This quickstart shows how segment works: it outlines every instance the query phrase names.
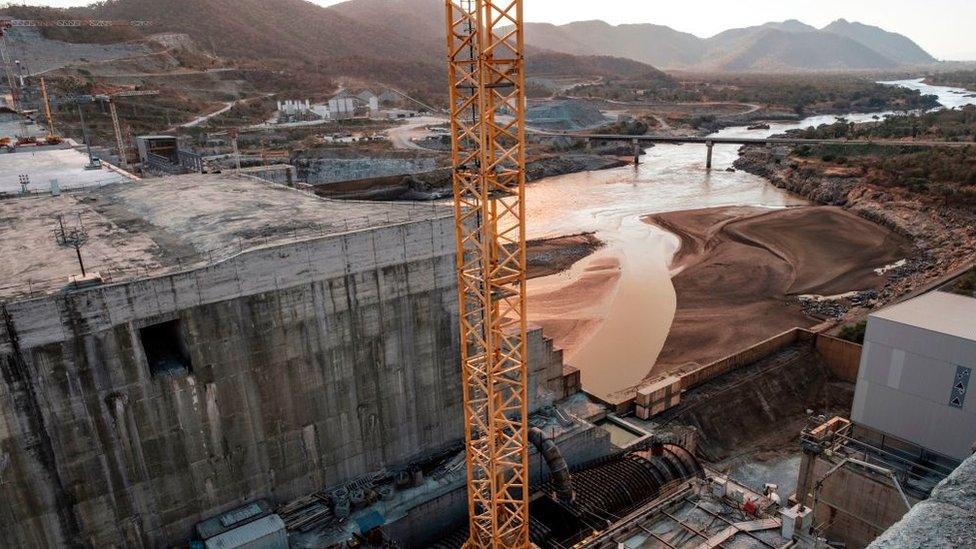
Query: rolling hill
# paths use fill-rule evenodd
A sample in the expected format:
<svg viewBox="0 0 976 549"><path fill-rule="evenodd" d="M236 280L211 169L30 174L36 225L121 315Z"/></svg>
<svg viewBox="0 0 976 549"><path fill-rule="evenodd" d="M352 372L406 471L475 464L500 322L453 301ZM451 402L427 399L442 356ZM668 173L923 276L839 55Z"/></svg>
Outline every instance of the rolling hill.
<svg viewBox="0 0 976 549"><path fill-rule="evenodd" d="M707 56L697 66L704 69L737 72L779 72L825 70L863 70L896 68L898 64L875 51L847 37L819 32L790 32L771 27L764 27L740 36L713 37L710 41L712 48Z"/></svg>
<svg viewBox="0 0 976 549"><path fill-rule="evenodd" d="M202 48L215 51L220 57L308 72L320 83L323 78L352 77L438 93L445 85L442 0L349 0L326 9L305 0L106 0L87 7L45 11L45 18L65 14L106 19L137 19L154 21L146 33L173 32L189 34ZM582 77L644 74L654 81L667 82L668 77L652 67L717 71L754 72L832 71L886 69L931 63L933 58L907 37L866 25L839 20L820 30L793 19L727 31L705 39L660 25L644 24L611 25L602 21L583 21L560 25L529 23L526 28L530 74L559 73ZM79 39L68 29L51 29L62 34L61 39Z"/></svg>
<svg viewBox="0 0 976 549"><path fill-rule="evenodd" d="M700 38L687 33L682 33L665 26L648 24L638 24L613 26L602 21L582 21L559 26L546 23L526 23L525 28L526 43L556 51L580 55L591 54L624 57L660 67L682 67L696 64L703 56L707 48Z"/></svg>
<svg viewBox="0 0 976 549"><path fill-rule="evenodd" d="M435 63L442 63L443 52L446 48L443 27L444 0L349 0L328 8L343 16L361 23L380 27L392 33L405 34L425 43L432 49L437 51ZM576 52L528 44L527 49L527 71L528 75L629 76L638 76L663 83L672 83L670 77L638 58L626 55L611 55L580 48Z"/></svg>
<svg viewBox="0 0 976 549"><path fill-rule="evenodd" d="M935 59L907 37L875 27L839 20L820 30L795 19L750 27L727 30L709 38L702 38L664 26L645 24L613 26L601 21L582 21L559 26L546 23L530 23L526 25L526 39L529 44L578 55L595 54L625 57L668 69L689 69L738 72L744 71L765 72L872 70L933 63Z"/></svg>
<svg viewBox="0 0 976 549"><path fill-rule="evenodd" d="M848 21L840 18L822 29L823 31L848 37L861 43L894 61L904 64L929 64L937 60L910 39L902 35L886 31L881 28Z"/></svg>
<svg viewBox="0 0 976 549"><path fill-rule="evenodd" d="M310 71L333 78L348 76L438 94L446 89L445 44L443 25L443 3L439 0L352 0L327 8L302 0L108 0L85 7L62 10L43 8L11 7L3 9L7 14L22 18L90 17L98 19L152 20L145 33L177 32L187 34L200 46L225 58L275 68ZM533 48L527 70L532 74L552 72L582 76L632 75L636 72L664 80L669 78L652 67L631 59L616 59L600 54L579 55ZM49 29L63 40L86 40L91 33Z"/></svg>

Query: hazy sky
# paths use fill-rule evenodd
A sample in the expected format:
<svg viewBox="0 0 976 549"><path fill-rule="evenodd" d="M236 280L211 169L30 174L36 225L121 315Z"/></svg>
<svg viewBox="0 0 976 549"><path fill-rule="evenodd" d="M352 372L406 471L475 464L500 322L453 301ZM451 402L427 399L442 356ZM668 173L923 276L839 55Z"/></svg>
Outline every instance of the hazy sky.
<svg viewBox="0 0 976 549"><path fill-rule="evenodd" d="M602 19L614 24L646 22L667 25L679 30L706 37L726 29L794 18L821 27L838 18L844 18L878 26L909 36L938 58L976 60L976 0L674 0L525 0L526 20L559 23L588 19ZM64 6L86 4L85 0L19 0L27 4ZM343 0L311 0L322 5L336 4Z"/></svg>

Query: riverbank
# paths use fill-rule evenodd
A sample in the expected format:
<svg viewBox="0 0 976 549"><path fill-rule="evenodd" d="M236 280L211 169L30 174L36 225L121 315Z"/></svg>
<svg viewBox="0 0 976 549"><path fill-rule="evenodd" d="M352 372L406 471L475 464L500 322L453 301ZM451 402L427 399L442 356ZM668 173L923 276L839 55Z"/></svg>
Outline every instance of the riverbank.
<svg viewBox="0 0 976 549"><path fill-rule="evenodd" d="M704 146L658 146L648 150L639 166L553 178L528 187L526 204L531 236L548 236L593 231L606 245L565 272L529 283L529 315L564 352L567 362L581 371L583 386L590 393L603 397L631 391L648 375L667 340L676 308L675 277L682 293L680 265L693 255L694 239L686 233L683 251L674 233L640 221L649 214L736 205L776 208L810 205L807 196L822 203L839 204L819 197L834 194L834 187L843 188L851 170L832 167L824 174L838 181L803 193L801 186L768 184L770 172L729 168L741 157L737 146L714 146L713 170L706 170ZM846 321L848 312L876 306L905 277L927 264L924 250L914 252L878 267L885 273L883 286L845 295L808 296L784 290L772 304L789 310L777 333L796 325L807 326L825 321ZM729 128L716 133L716 137L768 137L794 129L836 122L834 116L815 116L793 123L770 123L770 129ZM704 313L701 318L707 329L729 330L730 323L739 322L747 336L761 315L723 316L718 306L714 322ZM788 168L790 152L761 148L772 167ZM717 277L714 286L697 288L703 301L737 283ZM913 84L923 95L934 94L947 103L959 96L951 90L930 90L923 84ZM721 343L736 351L748 345L743 339L727 335ZM878 122L884 113L846 116L852 122ZM817 249L834 244L829 238L815 238L807 244ZM812 275L798 284L815 288L819 278ZM684 348L697 350L698 340L688 337ZM692 353L674 360L705 361ZM705 252L712 238L701 237L701 247ZM668 260L677 258L679 269L669 269ZM827 166L811 164L808 171L824 170ZM951 244L954 233L938 245ZM825 292L830 279L819 280ZM821 226L807 227L818 236ZM853 249L849 254L860 257L861 250ZM757 267L755 276L766 275Z"/></svg>
<svg viewBox="0 0 976 549"><path fill-rule="evenodd" d="M909 243L889 230L839 208L818 206L771 210L752 207L723 207L663 213L645 217L643 221L663 228L679 237L682 245L672 261L673 283L677 297L676 312L665 344L652 371L656 375L693 364L700 365L716 360L782 332L785 327L812 327L822 321L806 314L799 300L799 296L834 296L851 292L878 291L888 278L874 271L903 259L912 252Z"/></svg>
<svg viewBox="0 0 976 549"><path fill-rule="evenodd" d="M612 252L598 253L575 265L572 273L565 273L567 282L563 284L544 285L541 289L530 286L528 297L528 310L532 323L541 326L546 337L552 340L555 347L564 351L568 357L573 357L586 342L590 341L594 334L606 321L608 308L613 301L620 285L621 269L620 261ZM586 368L589 364L576 358L568 359L573 366ZM598 389L593 381L589 379L587 391L602 394L602 387ZM614 375L610 370L605 375ZM545 282L542 276L540 282Z"/></svg>
<svg viewBox="0 0 976 549"><path fill-rule="evenodd" d="M928 75L922 82L928 85L955 87L963 89L972 94L972 97L976 97L976 70L962 70Z"/></svg>
<svg viewBox="0 0 976 549"><path fill-rule="evenodd" d="M428 201L449 197L452 192L452 171L449 167L415 174L369 178L321 184L312 184L307 187L321 197L349 200L398 201ZM559 175L603 170L625 166L629 163L616 157L596 154L564 154L540 157L526 163L526 181L531 182Z"/></svg>
<svg viewBox="0 0 976 549"><path fill-rule="evenodd" d="M819 165L822 161L794 157L788 147L745 147L734 165L738 169L761 176L777 187L798 194L818 203L838 206L855 215L883 226L911 242L918 251L909 261L890 270L889 280L873 300L837 311L834 315L840 323L862 318L869 311L893 301L931 282L976 262L976 211L971 206L947 204L945 201L897 187L883 187L867 183L865 174L855 170L842 170Z"/></svg>
<svg viewBox="0 0 976 549"><path fill-rule="evenodd" d="M549 238L537 239L526 241L526 276L528 280L553 275L565 271L578 261L590 255L604 245L592 232Z"/></svg>

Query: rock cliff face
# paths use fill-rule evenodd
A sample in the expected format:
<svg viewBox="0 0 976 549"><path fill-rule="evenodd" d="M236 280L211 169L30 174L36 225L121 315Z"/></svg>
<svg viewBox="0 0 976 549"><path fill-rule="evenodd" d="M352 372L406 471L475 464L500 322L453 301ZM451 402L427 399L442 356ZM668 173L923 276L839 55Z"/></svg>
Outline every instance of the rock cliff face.
<svg viewBox="0 0 976 549"><path fill-rule="evenodd" d="M776 186L798 194L819 203L840 206L860 216L887 227L911 240L917 248L917 253L895 272L895 279L879 296L882 302L915 289L973 263L976 259L976 212L971 207L946 205L937 200L909 193L906 189L868 185L855 172L834 174L829 170L804 168L791 158L789 147L744 147L734 167L765 177Z"/></svg>

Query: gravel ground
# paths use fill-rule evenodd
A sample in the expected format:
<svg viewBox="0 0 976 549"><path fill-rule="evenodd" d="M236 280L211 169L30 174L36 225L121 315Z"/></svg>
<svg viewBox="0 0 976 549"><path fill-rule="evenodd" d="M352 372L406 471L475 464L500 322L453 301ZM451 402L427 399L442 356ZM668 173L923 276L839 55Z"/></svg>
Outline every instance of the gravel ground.
<svg viewBox="0 0 976 549"><path fill-rule="evenodd" d="M141 44L86 44L70 43L47 39L42 36L39 29L31 28L14 28L8 30L6 37L9 57L15 60L20 60L25 68L32 74L43 73L76 63L95 62L118 59L151 53L149 48Z"/></svg>

